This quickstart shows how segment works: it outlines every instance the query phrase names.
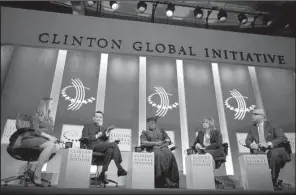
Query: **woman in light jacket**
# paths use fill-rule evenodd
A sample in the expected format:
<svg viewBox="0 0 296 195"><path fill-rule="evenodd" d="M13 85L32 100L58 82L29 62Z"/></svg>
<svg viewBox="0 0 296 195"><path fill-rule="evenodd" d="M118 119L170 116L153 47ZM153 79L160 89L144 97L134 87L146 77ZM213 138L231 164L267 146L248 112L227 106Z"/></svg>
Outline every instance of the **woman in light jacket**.
<svg viewBox="0 0 296 195"><path fill-rule="evenodd" d="M17 131L13 136L20 141L15 141L14 147L27 148L34 148L41 149L42 151L39 156L38 161L34 174L34 178L33 183L34 181L35 186L42 187L41 178L41 170L45 163L47 163L50 157L54 153L56 153L58 148L56 144L57 138L51 135L53 131L53 121L51 116L50 116L52 104L52 98L43 98L40 102L38 109L34 116L31 116L20 114L17 115L16 125Z"/></svg>

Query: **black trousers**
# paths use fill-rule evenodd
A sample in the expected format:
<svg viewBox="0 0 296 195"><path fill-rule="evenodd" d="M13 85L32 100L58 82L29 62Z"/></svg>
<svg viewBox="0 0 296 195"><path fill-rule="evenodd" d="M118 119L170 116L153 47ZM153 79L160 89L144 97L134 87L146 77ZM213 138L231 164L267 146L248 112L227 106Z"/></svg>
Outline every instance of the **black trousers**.
<svg viewBox="0 0 296 195"><path fill-rule="evenodd" d="M279 147L281 148L274 148L268 151L267 155L269 166L271 170L272 181L274 185L276 185L278 177L279 177L280 169L283 168L286 163L287 161L288 163L288 155L286 151L283 147Z"/></svg>
<svg viewBox="0 0 296 195"><path fill-rule="evenodd" d="M114 161L118 169L122 169L121 165L122 159L121 153L117 144L113 142L100 142L95 145L93 151L95 152L99 152L104 153L105 157L104 158L102 172L106 172L112 159Z"/></svg>

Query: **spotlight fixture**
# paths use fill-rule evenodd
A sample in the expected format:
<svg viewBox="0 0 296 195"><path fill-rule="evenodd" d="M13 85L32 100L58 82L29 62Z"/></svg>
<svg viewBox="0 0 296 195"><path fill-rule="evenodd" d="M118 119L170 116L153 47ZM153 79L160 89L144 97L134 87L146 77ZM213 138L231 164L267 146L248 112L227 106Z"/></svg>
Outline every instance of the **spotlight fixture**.
<svg viewBox="0 0 296 195"><path fill-rule="evenodd" d="M169 3L167 7L166 12L167 17L172 17L175 10L175 5L174 5L171 3Z"/></svg>
<svg viewBox="0 0 296 195"><path fill-rule="evenodd" d="M266 15L264 15L263 18L263 23L264 25L269 27L270 26L271 26L273 22L270 18L270 16Z"/></svg>
<svg viewBox="0 0 296 195"><path fill-rule="evenodd" d="M227 14L224 10L220 10L218 14L218 20L221 22L225 22L227 19Z"/></svg>
<svg viewBox="0 0 296 195"><path fill-rule="evenodd" d="M93 6L94 4L94 2L92 1L88 1L86 2L88 6Z"/></svg>
<svg viewBox="0 0 296 195"><path fill-rule="evenodd" d="M114 11L118 9L118 7L119 7L117 2L115 1L110 1L110 6Z"/></svg>
<svg viewBox="0 0 296 195"><path fill-rule="evenodd" d="M145 12L147 8L147 4L143 1L139 1L137 5L137 9L138 9L140 13L144 13Z"/></svg>
<svg viewBox="0 0 296 195"><path fill-rule="evenodd" d="M245 15L247 14L241 13L238 15L238 20L240 23L241 24L246 24L248 20L247 16Z"/></svg>
<svg viewBox="0 0 296 195"><path fill-rule="evenodd" d="M290 24L286 24L284 27L285 29L286 27L286 29L290 27Z"/></svg>
<svg viewBox="0 0 296 195"><path fill-rule="evenodd" d="M203 15L203 10L198 7L196 7L194 11L194 14L197 19L202 19Z"/></svg>

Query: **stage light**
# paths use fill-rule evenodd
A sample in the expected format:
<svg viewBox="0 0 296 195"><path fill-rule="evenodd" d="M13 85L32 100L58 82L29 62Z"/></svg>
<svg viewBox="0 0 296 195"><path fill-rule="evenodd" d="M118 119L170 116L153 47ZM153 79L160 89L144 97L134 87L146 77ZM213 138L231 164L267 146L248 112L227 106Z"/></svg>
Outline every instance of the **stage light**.
<svg viewBox="0 0 296 195"><path fill-rule="evenodd" d="M247 16L245 15L247 14L240 13L238 16L238 21L242 24L246 24L248 20Z"/></svg>
<svg viewBox="0 0 296 195"><path fill-rule="evenodd" d="M88 6L93 6L94 4L94 2L92 1L88 1L86 2Z"/></svg>
<svg viewBox="0 0 296 195"><path fill-rule="evenodd" d="M263 18L263 23L264 25L269 27L270 26L271 26L273 22L270 18L270 16L264 15Z"/></svg>
<svg viewBox="0 0 296 195"><path fill-rule="evenodd" d="M174 5L171 3L169 3L167 9L166 8L166 13L167 17L172 17L175 10L175 5Z"/></svg>
<svg viewBox="0 0 296 195"><path fill-rule="evenodd" d="M119 7L117 2L115 1L110 1L110 6L113 10L117 10L118 8Z"/></svg>
<svg viewBox="0 0 296 195"><path fill-rule="evenodd" d="M202 19L203 15L203 10L198 7L196 7L194 11L194 14L197 19Z"/></svg>
<svg viewBox="0 0 296 195"><path fill-rule="evenodd" d="M139 1L137 5L137 10L138 8L139 12L144 13L145 12L147 8L147 4L143 1Z"/></svg>
<svg viewBox="0 0 296 195"><path fill-rule="evenodd" d="M290 24L286 24L284 28L286 28L286 29L290 27Z"/></svg>
<svg viewBox="0 0 296 195"><path fill-rule="evenodd" d="M221 22L225 22L227 19L227 14L224 10L220 10L218 14L218 20Z"/></svg>

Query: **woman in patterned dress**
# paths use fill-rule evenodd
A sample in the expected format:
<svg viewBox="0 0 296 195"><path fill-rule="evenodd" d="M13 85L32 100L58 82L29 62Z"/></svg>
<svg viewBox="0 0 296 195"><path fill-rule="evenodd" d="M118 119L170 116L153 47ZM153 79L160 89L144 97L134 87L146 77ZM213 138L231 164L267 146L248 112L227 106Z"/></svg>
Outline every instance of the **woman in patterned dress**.
<svg viewBox="0 0 296 195"><path fill-rule="evenodd" d="M35 115L31 117L31 116L20 114L17 115L16 126L17 130L16 134L20 144L20 145L16 147L27 148L37 148L42 149L42 152L40 153L34 174L34 181L35 185L39 187L44 187L41 183L41 170L43 166L49 159L52 154L57 152L58 147L55 143L57 140L57 138L50 135L53 130L53 121L50 115L52 104L52 98L43 98L40 102L38 109ZM17 144L17 140L15 144Z"/></svg>
<svg viewBox="0 0 296 195"><path fill-rule="evenodd" d="M148 152L154 152L155 156L155 187L179 187L179 175L178 166L175 157L172 152L168 147L172 143L167 133L162 129L157 128L156 124L158 117L149 117L147 121L148 130L143 130L140 137L142 146L146 147Z"/></svg>

